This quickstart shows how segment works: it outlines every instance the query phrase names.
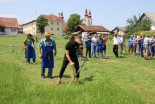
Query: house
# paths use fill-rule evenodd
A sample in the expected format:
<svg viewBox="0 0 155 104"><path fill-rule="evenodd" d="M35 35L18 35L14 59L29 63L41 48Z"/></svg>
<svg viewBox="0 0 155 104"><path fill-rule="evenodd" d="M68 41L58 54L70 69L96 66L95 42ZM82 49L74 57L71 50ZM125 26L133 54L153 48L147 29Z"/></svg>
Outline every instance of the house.
<svg viewBox="0 0 155 104"><path fill-rule="evenodd" d="M155 13L143 13L139 20L141 19L145 19L146 18L150 20L151 22L151 30L155 30Z"/></svg>
<svg viewBox="0 0 155 104"><path fill-rule="evenodd" d="M61 17L59 17L53 14L47 15L39 15L42 16L47 19L48 19L48 23L49 25L45 27L45 31L46 31L54 35L62 35L63 33L63 15L61 12ZM33 20L27 23L23 24L23 32L26 34L30 33L34 35L38 34L40 32L37 31L36 20Z"/></svg>
<svg viewBox="0 0 155 104"><path fill-rule="evenodd" d="M104 27L103 26L89 25L78 25L78 26L74 31L74 33L71 34L75 34L75 32L77 33L81 33L82 35L83 38L86 34L90 33L89 34L93 32L94 33L99 33L110 34L110 31Z"/></svg>
<svg viewBox="0 0 155 104"><path fill-rule="evenodd" d="M10 18L0 17L0 35L17 35L18 33L18 23L16 18Z"/></svg>
<svg viewBox="0 0 155 104"><path fill-rule="evenodd" d="M111 31L113 33L117 33L121 35L125 34L127 31L125 27L118 27L118 26Z"/></svg>

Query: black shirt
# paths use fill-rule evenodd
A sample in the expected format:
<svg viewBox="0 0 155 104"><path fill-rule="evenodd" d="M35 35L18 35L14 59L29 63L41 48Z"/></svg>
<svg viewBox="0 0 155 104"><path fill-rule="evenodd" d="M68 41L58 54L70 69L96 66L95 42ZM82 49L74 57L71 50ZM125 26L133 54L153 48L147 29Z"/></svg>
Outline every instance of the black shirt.
<svg viewBox="0 0 155 104"><path fill-rule="evenodd" d="M69 41L66 45L65 49L69 51L69 55L72 60L77 58L76 51L79 47L79 43L77 42L76 42L73 44L72 45ZM67 58L66 55L65 53L65 58Z"/></svg>

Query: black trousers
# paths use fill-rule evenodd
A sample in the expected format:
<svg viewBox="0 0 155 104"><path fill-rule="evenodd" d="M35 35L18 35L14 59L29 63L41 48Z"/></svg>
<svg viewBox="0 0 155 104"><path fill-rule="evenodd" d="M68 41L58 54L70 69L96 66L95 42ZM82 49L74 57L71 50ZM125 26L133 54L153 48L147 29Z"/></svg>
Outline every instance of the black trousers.
<svg viewBox="0 0 155 104"><path fill-rule="evenodd" d="M114 45L113 47L113 51L116 57L118 57L118 45Z"/></svg>
<svg viewBox="0 0 155 104"><path fill-rule="evenodd" d="M67 66L69 62L67 58L64 58L62 66L59 74L59 78L63 78L62 77ZM73 60L72 61L76 64L74 66L76 70L76 74L78 72L79 68L79 63L77 58ZM79 72L76 77L77 78L79 78Z"/></svg>
<svg viewBox="0 0 155 104"><path fill-rule="evenodd" d="M89 51L89 59L91 56L91 46L86 46L86 58Z"/></svg>

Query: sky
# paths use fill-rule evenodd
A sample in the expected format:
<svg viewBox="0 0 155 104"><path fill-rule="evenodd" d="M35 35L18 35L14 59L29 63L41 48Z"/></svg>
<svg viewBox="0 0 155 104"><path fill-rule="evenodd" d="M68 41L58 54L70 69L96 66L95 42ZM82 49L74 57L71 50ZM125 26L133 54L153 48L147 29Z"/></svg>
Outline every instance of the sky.
<svg viewBox="0 0 155 104"><path fill-rule="evenodd" d="M146 12L153 13L155 13L155 0L0 0L0 17L18 18L17 19L19 24L22 24L30 21L37 18L39 15L43 14L47 15L51 14L58 15L62 10L63 12L65 21L67 21L70 15L71 14L76 13L80 15L82 20L84 18L85 10L86 8L91 10L93 25L101 25L110 30L114 29L116 26L123 27L127 25L126 20L129 18L133 17L133 15L139 16Z"/></svg>

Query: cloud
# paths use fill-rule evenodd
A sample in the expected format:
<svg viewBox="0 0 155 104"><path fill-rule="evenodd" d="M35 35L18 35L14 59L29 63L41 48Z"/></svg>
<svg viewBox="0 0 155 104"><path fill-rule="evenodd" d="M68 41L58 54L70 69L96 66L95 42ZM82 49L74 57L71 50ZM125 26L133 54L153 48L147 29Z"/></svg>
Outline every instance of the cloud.
<svg viewBox="0 0 155 104"><path fill-rule="evenodd" d="M0 0L0 2L10 2L15 1L17 0Z"/></svg>
<svg viewBox="0 0 155 104"><path fill-rule="evenodd" d="M1 14L0 13L0 17L4 17L11 18L17 18L17 16L15 15Z"/></svg>

